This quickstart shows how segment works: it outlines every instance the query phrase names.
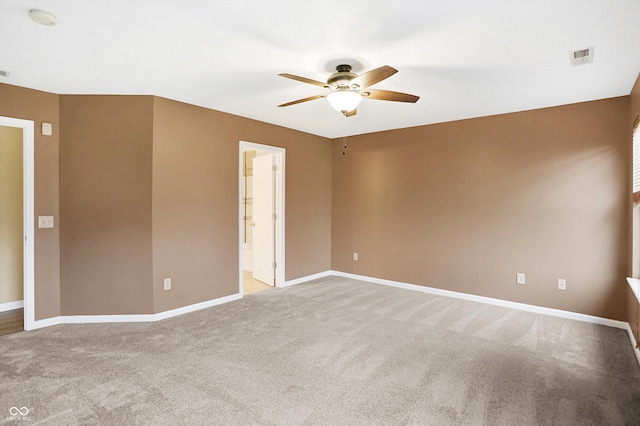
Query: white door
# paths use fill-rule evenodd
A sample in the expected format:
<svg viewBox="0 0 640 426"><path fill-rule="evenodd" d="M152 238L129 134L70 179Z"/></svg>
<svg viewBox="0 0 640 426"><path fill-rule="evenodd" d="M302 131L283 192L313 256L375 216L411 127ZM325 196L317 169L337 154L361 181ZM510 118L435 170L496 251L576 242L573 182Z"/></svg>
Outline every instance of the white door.
<svg viewBox="0 0 640 426"><path fill-rule="evenodd" d="M253 204L252 208L253 224L253 277L271 286L275 286L274 275L275 244L274 189L274 154L270 154L253 158Z"/></svg>
<svg viewBox="0 0 640 426"><path fill-rule="evenodd" d="M25 330L31 330L35 328L34 274L34 198L34 123L33 121L0 116L0 126L22 128L23 168L23 230L24 234L23 253L23 282L24 326Z"/></svg>
<svg viewBox="0 0 640 426"><path fill-rule="evenodd" d="M23 130L17 127L5 126L0 126L0 267L0 312L18 309L23 306L24 272L24 215L23 152Z"/></svg>

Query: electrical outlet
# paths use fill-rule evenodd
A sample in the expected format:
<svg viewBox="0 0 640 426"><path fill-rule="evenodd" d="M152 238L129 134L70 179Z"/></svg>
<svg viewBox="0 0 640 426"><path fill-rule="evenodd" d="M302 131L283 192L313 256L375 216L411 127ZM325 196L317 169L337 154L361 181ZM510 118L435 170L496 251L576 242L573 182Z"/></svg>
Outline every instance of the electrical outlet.
<svg viewBox="0 0 640 426"><path fill-rule="evenodd" d="M517 281L516 279L517 284L524 285L525 283L525 274L523 273L517 273Z"/></svg>
<svg viewBox="0 0 640 426"><path fill-rule="evenodd" d="M566 290L566 280L564 279L558 279L558 289L561 290Z"/></svg>
<svg viewBox="0 0 640 426"><path fill-rule="evenodd" d="M53 228L54 226L54 216L38 216L38 228Z"/></svg>
<svg viewBox="0 0 640 426"><path fill-rule="evenodd" d="M165 278L164 281L164 290L170 290L171 288L171 278Z"/></svg>
<svg viewBox="0 0 640 426"><path fill-rule="evenodd" d="M357 252L353 252L353 259L354 261L358 261L359 256Z"/></svg>

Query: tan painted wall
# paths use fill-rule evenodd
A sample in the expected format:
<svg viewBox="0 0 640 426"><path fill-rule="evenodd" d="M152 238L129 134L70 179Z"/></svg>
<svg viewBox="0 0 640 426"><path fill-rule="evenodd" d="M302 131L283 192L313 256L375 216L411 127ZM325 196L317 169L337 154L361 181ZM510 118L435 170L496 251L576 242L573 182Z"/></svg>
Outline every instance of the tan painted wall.
<svg viewBox="0 0 640 426"><path fill-rule="evenodd" d="M625 276L628 263L627 180L628 160L626 130L628 97L613 99L378 133L348 138L347 156L342 155L342 140L333 141L332 269L341 271L622 320L625 318ZM527 283L523 286L515 284L516 272L526 273ZM567 291L557 291L557 278L567 279ZM360 261L352 261L353 251L359 252Z"/></svg>
<svg viewBox="0 0 640 426"><path fill-rule="evenodd" d="M23 162L23 134L22 129L12 127L0 126L0 278L0 304L23 300Z"/></svg>
<svg viewBox="0 0 640 426"><path fill-rule="evenodd" d="M237 222L238 143L239 139L287 148L287 280L334 269L618 319L626 317L624 277L628 268L629 213L624 208L627 195L628 145L624 143L628 97L348 138L347 156L341 156L341 140L330 144L326 139L259 122L159 98L119 96L62 96L0 84L0 115L36 121L36 216L53 214L66 233L61 244L57 228L36 230L36 320L60 315L60 244L64 251L63 315L156 312L237 292ZM192 242L212 249L211 261L220 266L211 284L186 272L191 251L178 243ZM58 134L61 97L63 102L64 146L60 147L64 211L58 212ZM54 135L46 138L38 132L42 121L53 123ZM174 277L174 291L161 292L164 274ZM515 272L527 272L527 286L515 285ZM568 280L568 291L560 292L555 289L558 276ZM198 240L188 219L204 226ZM211 219L191 210L212 207ZM360 251L360 262L351 262L351 251ZM630 105L639 103L637 84ZM205 191L194 190L196 181ZM151 219L159 221L152 231Z"/></svg>
<svg viewBox="0 0 640 426"><path fill-rule="evenodd" d="M330 269L330 236L331 146L328 140L294 131L161 98L124 96L65 96L61 98L62 140L61 148L62 308L63 315L148 313L158 312L237 293L238 287L238 172L239 139L286 147L288 159L302 164L287 170L287 232L306 223L314 227L303 235L287 234L287 280ZM163 291L162 279L172 277L172 291ZM315 174L308 173L309 168L315 168Z"/></svg>
<svg viewBox="0 0 640 426"><path fill-rule="evenodd" d="M238 253L239 247L238 218L239 140L286 148L286 280L329 270L331 246L331 142L326 139L248 119L161 98L154 98L153 197L154 306L156 312L238 293ZM167 277L172 277L172 290L164 292L162 280Z"/></svg>
<svg viewBox="0 0 640 426"><path fill-rule="evenodd" d="M640 74L631 92L629 99L629 110L628 119L626 123L626 128L628 132L628 155L632 156L632 127L636 117L640 116ZM626 319L630 324L637 342L640 342L640 304L631 290L627 285L627 315ZM640 241L640 234L638 233L640 218L640 212L637 206L632 210L635 212L634 216L633 255L633 261L632 268L635 278L640 278L637 273L640 256L638 249ZM628 176L629 187L628 194L631 194L632 190L631 177L632 171L630 170ZM628 201L629 205L631 205L631 201Z"/></svg>
<svg viewBox="0 0 640 426"><path fill-rule="evenodd" d="M59 217L59 95L0 83L0 115L34 121L35 133L34 211L36 220L39 215L53 215L56 221ZM35 320L60 316L60 239L59 226L52 229L40 229L35 226ZM53 136L43 136L40 130L42 122L52 123L53 129Z"/></svg>
<svg viewBox="0 0 640 426"><path fill-rule="evenodd" d="M61 134L60 155L61 253L62 315L141 314L153 312L151 236L152 155L153 133L153 98L149 96L76 96L62 95L60 100Z"/></svg>

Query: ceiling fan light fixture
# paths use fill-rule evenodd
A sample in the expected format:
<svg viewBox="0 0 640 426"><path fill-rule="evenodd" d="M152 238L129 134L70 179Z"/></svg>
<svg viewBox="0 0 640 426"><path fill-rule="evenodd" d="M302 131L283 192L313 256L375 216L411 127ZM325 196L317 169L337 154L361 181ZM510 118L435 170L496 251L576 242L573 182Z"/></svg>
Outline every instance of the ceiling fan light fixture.
<svg viewBox="0 0 640 426"><path fill-rule="evenodd" d="M364 97L374 100L414 103L418 101L419 96L386 90L369 89L369 87L389 77L398 72L395 68L385 65L369 71L360 75L351 72L351 66L345 64L336 66L336 72L330 75L326 83L304 77L286 73L278 74L280 76L327 89L331 89L332 93L312 96L278 105L278 107L285 107L326 97L332 107L346 117L356 116L358 106Z"/></svg>
<svg viewBox="0 0 640 426"><path fill-rule="evenodd" d="M362 96L358 93L353 91L344 90L342 91L338 91L330 94L326 97L331 106L337 111L343 113L350 112L357 108L362 100Z"/></svg>

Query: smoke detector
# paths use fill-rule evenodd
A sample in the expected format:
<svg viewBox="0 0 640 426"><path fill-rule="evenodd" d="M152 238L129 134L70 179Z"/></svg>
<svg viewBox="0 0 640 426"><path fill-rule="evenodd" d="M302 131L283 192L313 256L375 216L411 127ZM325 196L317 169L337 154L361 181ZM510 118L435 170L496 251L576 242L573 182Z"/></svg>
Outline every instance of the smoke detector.
<svg viewBox="0 0 640 426"><path fill-rule="evenodd" d="M570 52L570 62L572 66L575 66L594 62L593 61L593 47L588 47L583 49L577 50Z"/></svg>
<svg viewBox="0 0 640 426"><path fill-rule="evenodd" d="M33 9L29 11L29 16L31 20L37 23L48 26L52 26L56 25L57 19L52 13L45 11L37 9Z"/></svg>

